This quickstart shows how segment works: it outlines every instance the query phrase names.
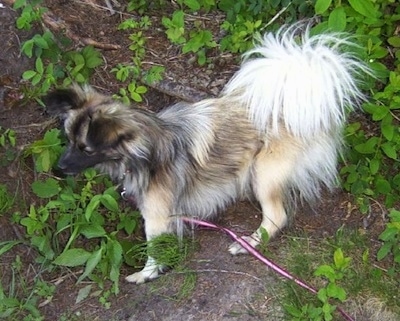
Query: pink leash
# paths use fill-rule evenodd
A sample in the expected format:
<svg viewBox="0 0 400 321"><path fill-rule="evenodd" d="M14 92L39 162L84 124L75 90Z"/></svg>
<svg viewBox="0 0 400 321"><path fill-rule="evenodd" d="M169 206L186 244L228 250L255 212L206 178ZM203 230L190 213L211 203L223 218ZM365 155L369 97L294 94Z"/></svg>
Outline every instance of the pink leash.
<svg viewBox="0 0 400 321"><path fill-rule="evenodd" d="M181 219L185 222L216 230L222 231L231 237L235 241L238 243L252 255L273 270L279 274L292 281L316 295L318 291L301 280L295 277L285 270L265 257L255 248L245 240L237 235L232 231L226 228L207 222L193 218L184 217ZM348 321L356 321L338 306L337 308L338 310L344 318Z"/></svg>

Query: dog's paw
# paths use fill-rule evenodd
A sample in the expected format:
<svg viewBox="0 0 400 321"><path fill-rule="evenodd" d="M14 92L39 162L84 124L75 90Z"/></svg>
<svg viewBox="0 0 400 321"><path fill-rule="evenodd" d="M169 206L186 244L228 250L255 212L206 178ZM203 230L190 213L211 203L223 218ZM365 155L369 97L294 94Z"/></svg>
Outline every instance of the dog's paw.
<svg viewBox="0 0 400 321"><path fill-rule="evenodd" d="M245 254L246 254L249 252L241 246L238 242L235 242L231 244L228 250L232 255ZM258 236L254 235L250 236L243 236L242 239L243 239L252 246L255 247L260 243Z"/></svg>
<svg viewBox="0 0 400 321"><path fill-rule="evenodd" d="M138 272L132 274L126 277L125 280L128 282L137 284L141 284L154 279L158 277L159 276L158 269L153 270L155 271L146 271L142 270Z"/></svg>
<svg viewBox="0 0 400 321"><path fill-rule="evenodd" d="M125 278L126 281L132 283L141 284L147 281L153 280L159 276L159 272L163 271L163 266L157 264L155 260L151 257L149 257L144 267L141 271L134 273L130 275Z"/></svg>

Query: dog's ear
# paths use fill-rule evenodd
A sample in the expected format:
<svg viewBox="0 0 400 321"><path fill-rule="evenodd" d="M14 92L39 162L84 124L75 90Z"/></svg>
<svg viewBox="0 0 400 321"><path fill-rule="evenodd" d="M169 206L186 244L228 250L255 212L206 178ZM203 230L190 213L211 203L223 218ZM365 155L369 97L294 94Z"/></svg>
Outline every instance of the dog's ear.
<svg viewBox="0 0 400 321"><path fill-rule="evenodd" d="M58 116L62 118L69 110L74 109L78 109L84 106L86 100L86 96L84 91L78 86L74 85L69 88L65 89L58 89L48 94L43 100L46 106L46 110L50 115L54 116Z"/></svg>
<svg viewBox="0 0 400 321"><path fill-rule="evenodd" d="M123 140L131 138L131 134L133 133L133 129L127 130L123 120L118 117L111 117L102 113L101 111L96 111L91 117L91 121L89 125L89 129L87 135L88 138L91 143L96 146L102 146L105 148L110 147L114 148Z"/></svg>

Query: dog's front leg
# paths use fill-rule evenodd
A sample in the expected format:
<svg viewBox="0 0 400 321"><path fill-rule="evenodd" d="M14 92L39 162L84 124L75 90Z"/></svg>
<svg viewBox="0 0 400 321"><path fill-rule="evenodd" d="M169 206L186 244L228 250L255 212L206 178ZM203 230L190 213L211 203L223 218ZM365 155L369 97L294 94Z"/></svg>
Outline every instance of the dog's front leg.
<svg viewBox="0 0 400 321"><path fill-rule="evenodd" d="M157 278L159 274L163 267L157 264L156 260L149 256L144 267L141 271L132 274L126 277L125 280L132 283L141 284L147 281Z"/></svg>
<svg viewBox="0 0 400 321"><path fill-rule="evenodd" d="M144 219L147 244L147 246L151 246L151 240L158 236L165 233L169 233L171 228L170 206L170 202L166 201L168 197L162 197L161 193L154 193L148 193L144 205L141 210L141 213ZM126 277L126 281L138 284L140 284L158 277L160 272L162 272L165 267L162 265L158 264L154 258L149 256L143 269Z"/></svg>

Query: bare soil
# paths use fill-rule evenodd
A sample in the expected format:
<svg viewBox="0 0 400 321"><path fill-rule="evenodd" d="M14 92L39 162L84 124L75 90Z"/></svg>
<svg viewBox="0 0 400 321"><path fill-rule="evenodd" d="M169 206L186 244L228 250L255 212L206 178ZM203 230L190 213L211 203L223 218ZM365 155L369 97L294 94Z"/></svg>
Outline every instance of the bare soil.
<svg viewBox="0 0 400 321"><path fill-rule="evenodd" d="M233 257L227 251L231 240L226 236L214 231L196 230L194 236L199 245L199 249L188 258L187 266L192 269L196 277L194 287L184 297L179 297L185 275L177 271L171 271L159 279L139 286L121 282L120 295L110 297L111 307L106 309L94 297L75 304L78 291L84 284L76 285L76 276L66 270L59 275L41 276L58 285L53 299L43 305L41 310L46 320L59 320L62 315L68 316L68 320L175 320L282 320L282 314L278 296L267 290L282 279L252 257L244 255ZM0 102L0 127L14 129L17 134L17 149L22 152L25 147L42 136L48 125L48 119L40 106L33 102L23 105L21 74L32 65L32 61L20 54L20 44L35 32L23 32L15 28L16 12L6 3L0 1L5 6L0 8ZM89 1L73 1L49 0L44 3L57 16L67 22L76 35L93 39L101 43L119 44L120 50L102 50L106 66L95 73L93 84L106 93L118 92L118 84L109 70L117 64L131 61L131 54L128 49L129 41L125 32L116 30L117 26L126 15L118 13L112 15L106 10L89 5ZM148 64L159 64L166 67L167 79L173 83L192 88L207 95L216 95L236 68L235 58L231 56L214 56L212 66L201 68L169 42L156 22L158 13L154 12L154 24L146 36L148 52L146 59ZM383 221L379 207L368 218L361 216L354 208L351 197L340 189L326 195L312 208L299 205L295 219L285 232L289 234L304 233L315 238L330 236L342 225L354 229L362 228L373 237L382 230ZM16 195L17 204L30 204L38 202L30 190L30 185L35 178L32 161L28 158L21 161L22 155L0 171L0 182L7 185L12 194ZM240 234L248 234L256 228L261 220L258 207L248 202L240 202L221 214L218 224L231 228ZM17 254L21 256L26 272L26 280L28 284L32 282L38 268L34 261L35 255L30 248L20 245L0 257L1 282L6 282L9 269ZM24 239L25 232L22 227L11 223L12 211L0 218L0 241ZM156 111L178 99L152 89L146 96L145 107ZM212 29L214 23L224 17L211 15L197 18ZM279 246L285 241L285 237L278 237L271 242L271 251L279 251ZM123 276L134 272L128 267L123 267ZM177 92L176 97L186 96L184 92ZM286 262L277 262L284 267Z"/></svg>

